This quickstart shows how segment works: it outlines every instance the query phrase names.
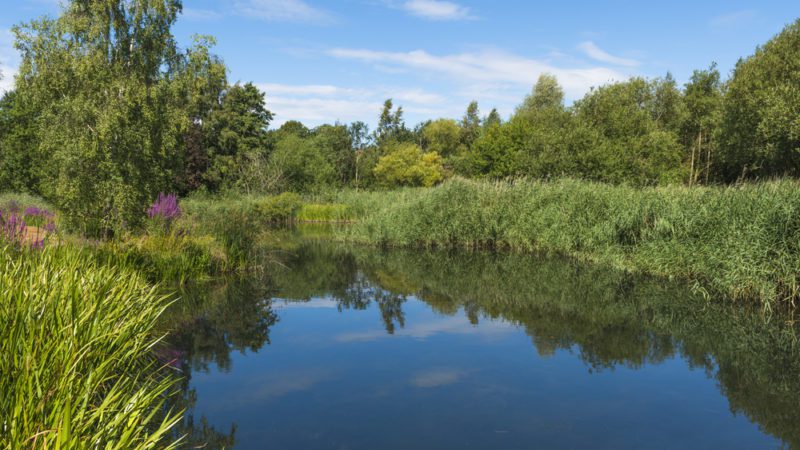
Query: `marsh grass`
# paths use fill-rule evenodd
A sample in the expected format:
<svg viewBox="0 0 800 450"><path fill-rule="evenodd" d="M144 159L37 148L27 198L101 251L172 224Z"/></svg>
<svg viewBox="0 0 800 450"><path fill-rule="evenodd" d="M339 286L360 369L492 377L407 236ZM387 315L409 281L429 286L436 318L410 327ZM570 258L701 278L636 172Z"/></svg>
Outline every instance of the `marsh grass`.
<svg viewBox="0 0 800 450"><path fill-rule="evenodd" d="M18 251L7 246L0 249L0 323L0 406L0 448L47 448L62 449L99 448L122 449L149 448L174 448L169 431L181 419L181 412L168 408L170 396L175 393L178 377L157 360L153 351L161 340L151 332L171 299L160 295L132 270L100 263L89 251L69 245L58 245L37 250L25 249Z"/></svg>
<svg viewBox="0 0 800 450"><path fill-rule="evenodd" d="M572 180L545 182L522 180L511 182L484 182L455 179L431 189L407 189L381 193L344 192L334 201L348 205L358 219L354 225L334 229L340 239L386 246L485 248L553 252L605 264L618 269L687 280L700 292L739 301L757 301L767 308L792 304L797 300L800 287L800 183L786 180L727 187L681 187L635 188Z"/></svg>
<svg viewBox="0 0 800 450"><path fill-rule="evenodd" d="M300 222L350 222L355 217L350 212L349 206L344 204L325 204L311 203L309 204L304 204L296 215L296 220Z"/></svg>

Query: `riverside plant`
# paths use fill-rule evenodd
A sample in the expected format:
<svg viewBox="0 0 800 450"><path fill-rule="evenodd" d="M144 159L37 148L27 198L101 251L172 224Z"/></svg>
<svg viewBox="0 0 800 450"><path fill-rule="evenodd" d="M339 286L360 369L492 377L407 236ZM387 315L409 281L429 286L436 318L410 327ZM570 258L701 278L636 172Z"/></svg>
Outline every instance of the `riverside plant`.
<svg viewBox="0 0 800 450"><path fill-rule="evenodd" d="M179 218L182 214L177 195L172 193L168 194L160 193L155 201L147 211L148 216L158 232L165 233L169 233L175 220Z"/></svg>
<svg viewBox="0 0 800 450"><path fill-rule="evenodd" d="M618 269L683 280L702 293L735 301L758 303L766 309L796 305L800 298L800 246L800 181L782 180L725 187L700 187L668 186L653 188L635 188L570 179L551 181L518 180L509 182L472 181L456 178L434 188L365 193L343 192L332 200L349 206L357 218L356 224L334 230L340 239L388 246L430 247L493 248L525 252L544 251L566 255L611 266Z"/></svg>
<svg viewBox="0 0 800 450"><path fill-rule="evenodd" d="M0 290L4 297L0 307L0 374L0 448L57 449L76 448L132 449L173 448L177 445L172 429L181 420L181 411L176 406L178 374L159 360L154 350L160 345L160 338L154 332L157 322L170 302L170 298L162 296L130 268L100 263L88 250L69 245L49 246L36 252L24 246L15 250L0 245Z"/></svg>

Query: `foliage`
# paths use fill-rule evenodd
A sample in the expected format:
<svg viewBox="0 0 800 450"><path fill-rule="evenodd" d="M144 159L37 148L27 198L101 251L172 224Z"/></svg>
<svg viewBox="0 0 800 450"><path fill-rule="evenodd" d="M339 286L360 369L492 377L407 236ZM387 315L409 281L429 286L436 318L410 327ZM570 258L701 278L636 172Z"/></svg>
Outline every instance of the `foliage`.
<svg viewBox="0 0 800 450"><path fill-rule="evenodd" d="M292 220L301 208L302 204L302 199L298 194L286 192L275 196L270 196L258 199L255 203L255 207L261 221L275 223L286 223Z"/></svg>
<svg viewBox="0 0 800 450"><path fill-rule="evenodd" d="M160 340L150 334L170 299L158 295L132 271L98 264L85 252L70 246L54 246L38 251L23 250L21 254L4 247L0 254L0 286L4 299L0 304L0 319L5 324L0 331L0 371L4 374L0 391L0 420L3 431L0 435L0 447L9 448L174 448L176 444L163 441L180 418L181 411L165 409L165 402L173 394L177 377L156 360L153 350Z"/></svg>
<svg viewBox="0 0 800 450"><path fill-rule="evenodd" d="M422 133L425 144L424 149L429 152L435 152L445 158L449 157L458 153L461 148L461 137L462 130L457 122L451 119L439 119L429 123L423 128Z"/></svg>
<svg viewBox="0 0 800 450"><path fill-rule="evenodd" d="M718 169L721 180L730 181L743 177L765 177L785 175L800 176L800 111L800 19L788 26L778 35L756 50L755 54L739 62L727 87L724 102L720 135L722 140Z"/></svg>
<svg viewBox="0 0 800 450"><path fill-rule="evenodd" d="M396 186L421 186L430 187L442 181L445 176L441 157L435 152L423 153L422 149L415 144L397 144L387 155L380 158L373 171L379 184L387 187Z"/></svg>
<svg viewBox="0 0 800 450"><path fill-rule="evenodd" d="M96 235L112 230L141 224L143 209L151 197L171 183L175 170L181 134L187 124L182 100L171 78L180 67L177 49L170 30L180 10L180 3L175 0L141 0L136 2L117 2L111 7L101 3L76 1L66 4L61 16L56 19L44 18L16 28L16 46L21 52L22 60L16 85L19 98L36 112L35 132L39 159L43 164L41 192L59 206L68 227Z"/></svg>
<svg viewBox="0 0 800 450"><path fill-rule="evenodd" d="M246 184L251 177L250 173L254 167L264 169L251 163L265 152L267 140L267 128L273 116L271 112L266 109L264 95L260 90L251 83L241 85L237 83L224 92L220 108L211 111L206 126L209 130L207 145L210 161L210 168L206 178L209 186L212 190L222 187L241 187L249 190Z"/></svg>
<svg viewBox="0 0 800 450"><path fill-rule="evenodd" d="M347 222L353 219L350 209L346 204L326 204L308 203L303 205L296 215L296 220L302 222Z"/></svg>

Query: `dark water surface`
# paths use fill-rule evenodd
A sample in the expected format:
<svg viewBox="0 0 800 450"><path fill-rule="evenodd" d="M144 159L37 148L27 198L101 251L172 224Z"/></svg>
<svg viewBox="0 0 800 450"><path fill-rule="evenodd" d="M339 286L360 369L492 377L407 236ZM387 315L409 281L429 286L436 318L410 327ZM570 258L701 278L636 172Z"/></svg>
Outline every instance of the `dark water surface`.
<svg viewBox="0 0 800 450"><path fill-rule="evenodd" d="M300 241L276 253L265 277L197 289L170 314L171 344L187 376L183 402L190 410L181 432L189 433L189 444L242 449L396 449L658 448L749 449L800 446L800 363L791 326L739 308L709 304L681 287L559 259L520 255L393 251Z"/></svg>

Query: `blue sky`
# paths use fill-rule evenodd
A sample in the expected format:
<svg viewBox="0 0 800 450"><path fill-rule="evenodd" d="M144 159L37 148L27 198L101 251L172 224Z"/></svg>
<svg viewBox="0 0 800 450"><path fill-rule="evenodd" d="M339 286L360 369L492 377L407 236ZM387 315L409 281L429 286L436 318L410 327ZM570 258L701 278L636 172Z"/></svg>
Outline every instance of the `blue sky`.
<svg viewBox="0 0 800 450"><path fill-rule="evenodd" d="M268 108L276 113L275 125L294 118L312 126L328 122L361 120L374 125L383 100L390 97L403 106L410 125L429 118L460 117L471 99L477 100L484 114L496 106L504 117L510 114L543 71L556 75L567 93L568 102L580 97L592 87L634 75L661 76L670 71L681 84L687 80L694 69L705 68L714 60L726 76L740 57L748 55L800 15L796 1L673 1L667 2L599 1L355 0L184 0L184 13L173 31L181 43L186 46L194 34L211 34L219 40L216 50L230 68L229 80L252 81L266 91ZM6 76L0 83L0 90L9 88L18 59L11 45L10 26L44 14L58 14L57 0L0 0L0 69Z"/></svg>

